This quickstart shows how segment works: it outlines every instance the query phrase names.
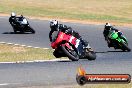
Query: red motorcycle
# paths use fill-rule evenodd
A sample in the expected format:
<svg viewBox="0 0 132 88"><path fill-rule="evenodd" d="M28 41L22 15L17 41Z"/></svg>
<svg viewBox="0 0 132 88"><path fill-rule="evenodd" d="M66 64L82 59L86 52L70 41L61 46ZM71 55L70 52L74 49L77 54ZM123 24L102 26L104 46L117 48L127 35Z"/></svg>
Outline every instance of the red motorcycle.
<svg viewBox="0 0 132 88"><path fill-rule="evenodd" d="M83 59L87 58L89 60L95 60L96 58L96 54L91 47L85 48L83 48L82 41L81 43L80 39L78 39L75 37L69 34L67 34L63 32L59 31L54 39L51 40L53 40L51 44L51 47L56 50L53 52L53 55L57 58L63 57L67 57L71 60L73 61L77 61L82 58Z"/></svg>

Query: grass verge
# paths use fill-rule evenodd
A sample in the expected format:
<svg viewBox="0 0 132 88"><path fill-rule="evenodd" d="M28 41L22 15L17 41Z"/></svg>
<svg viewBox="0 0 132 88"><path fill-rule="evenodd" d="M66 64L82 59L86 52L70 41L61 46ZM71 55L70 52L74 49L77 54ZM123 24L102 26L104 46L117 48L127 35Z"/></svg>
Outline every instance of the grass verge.
<svg viewBox="0 0 132 88"><path fill-rule="evenodd" d="M26 61L41 60L50 60L54 58L55 58L52 53L53 51L52 49L48 49L34 48L30 48L17 45L18 46L14 45L2 44L0 44L0 62L7 62L14 61L12 62L21 61Z"/></svg>
<svg viewBox="0 0 132 88"><path fill-rule="evenodd" d="M84 20L95 21L106 22L110 22L127 23L132 23L132 10L131 12L132 6L132 0L117 0L119 1L113 0L76 0L1 0L0 3L0 13L5 13L9 14L10 12L14 11L19 14L23 14L29 16L46 17L52 18L67 19Z"/></svg>

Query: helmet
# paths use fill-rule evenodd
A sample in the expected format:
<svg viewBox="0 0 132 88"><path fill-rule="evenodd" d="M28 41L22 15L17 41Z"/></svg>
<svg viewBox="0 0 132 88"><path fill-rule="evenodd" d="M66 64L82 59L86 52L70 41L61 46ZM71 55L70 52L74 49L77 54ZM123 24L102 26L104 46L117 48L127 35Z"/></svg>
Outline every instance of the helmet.
<svg viewBox="0 0 132 88"><path fill-rule="evenodd" d="M110 30L111 28L112 27L110 23L106 23L105 26L105 28L106 30Z"/></svg>
<svg viewBox="0 0 132 88"><path fill-rule="evenodd" d="M11 14L11 17L15 17L16 15L13 11Z"/></svg>
<svg viewBox="0 0 132 88"><path fill-rule="evenodd" d="M63 24L59 24L59 29L68 29L68 27L67 26Z"/></svg>
<svg viewBox="0 0 132 88"><path fill-rule="evenodd" d="M50 23L50 28L56 30L58 27L58 21L56 20L51 20Z"/></svg>

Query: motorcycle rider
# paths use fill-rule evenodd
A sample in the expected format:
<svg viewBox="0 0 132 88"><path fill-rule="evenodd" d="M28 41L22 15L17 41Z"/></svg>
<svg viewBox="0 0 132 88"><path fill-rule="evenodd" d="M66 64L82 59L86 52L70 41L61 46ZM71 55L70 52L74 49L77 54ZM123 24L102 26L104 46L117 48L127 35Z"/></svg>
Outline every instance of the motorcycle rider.
<svg viewBox="0 0 132 88"><path fill-rule="evenodd" d="M19 18L18 16L19 20L19 21L23 21L23 20L25 17L24 18L22 14Z"/></svg>
<svg viewBox="0 0 132 88"><path fill-rule="evenodd" d="M11 18L10 16L9 21L12 26L16 25L16 15L13 11L11 14Z"/></svg>
<svg viewBox="0 0 132 88"><path fill-rule="evenodd" d="M113 31L118 32L118 36L123 39L126 40L123 36L123 33L117 29L112 26L111 25L110 23L106 23L104 28L103 35L104 35L106 42L107 40L108 46L109 47L113 46L112 45L112 41L111 43L112 39L111 41L108 37L110 31Z"/></svg>
<svg viewBox="0 0 132 88"><path fill-rule="evenodd" d="M11 14L11 18L10 16L9 21L10 23L13 27L19 23L16 21L22 21L24 19L23 15L22 15L18 17L17 18L16 13L12 12Z"/></svg>
<svg viewBox="0 0 132 88"><path fill-rule="evenodd" d="M53 38L52 34L55 32L58 32L59 30L67 34L70 34L79 39L80 39L85 49L86 48L90 48L90 47L87 41L82 39L82 38L76 30L75 32L72 28L62 24L59 24L57 20L51 20L50 22L50 26L51 30L49 34L49 36L50 42L54 41L52 40Z"/></svg>

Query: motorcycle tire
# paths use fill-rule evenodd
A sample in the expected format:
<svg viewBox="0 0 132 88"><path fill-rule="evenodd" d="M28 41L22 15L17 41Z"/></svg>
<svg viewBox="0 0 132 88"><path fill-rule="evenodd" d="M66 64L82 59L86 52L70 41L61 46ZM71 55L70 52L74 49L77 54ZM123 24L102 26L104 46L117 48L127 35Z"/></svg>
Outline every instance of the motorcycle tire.
<svg viewBox="0 0 132 88"><path fill-rule="evenodd" d="M53 54L56 58L60 58L60 54L59 56L56 52L53 52Z"/></svg>
<svg viewBox="0 0 132 88"><path fill-rule="evenodd" d="M16 27L12 25L13 30L16 35L17 31Z"/></svg>
<svg viewBox="0 0 132 88"><path fill-rule="evenodd" d="M93 51L91 51L87 53L88 60L95 60L96 58L96 53Z"/></svg>
<svg viewBox="0 0 132 88"><path fill-rule="evenodd" d="M123 42L121 42L122 46L122 50L125 51L127 50L129 53L131 50L128 46L128 45Z"/></svg>
<svg viewBox="0 0 132 88"><path fill-rule="evenodd" d="M21 29L20 33L23 34L26 32L22 30Z"/></svg>
<svg viewBox="0 0 132 88"><path fill-rule="evenodd" d="M17 32L14 28L14 32L16 35Z"/></svg>
<svg viewBox="0 0 132 88"><path fill-rule="evenodd" d="M34 34L35 34L35 30L33 28L29 26L29 31Z"/></svg>
<svg viewBox="0 0 132 88"><path fill-rule="evenodd" d="M19 30L14 30L15 35L16 34L21 33L19 34L24 34L24 31L23 30L19 31L21 30L17 31Z"/></svg>
<svg viewBox="0 0 132 88"><path fill-rule="evenodd" d="M69 51L66 46L61 46L62 51L63 51L70 60L74 61L78 61L79 60L79 56L78 55L75 51L75 48L74 51L76 54L76 56L72 55L73 54L69 53L73 51Z"/></svg>

